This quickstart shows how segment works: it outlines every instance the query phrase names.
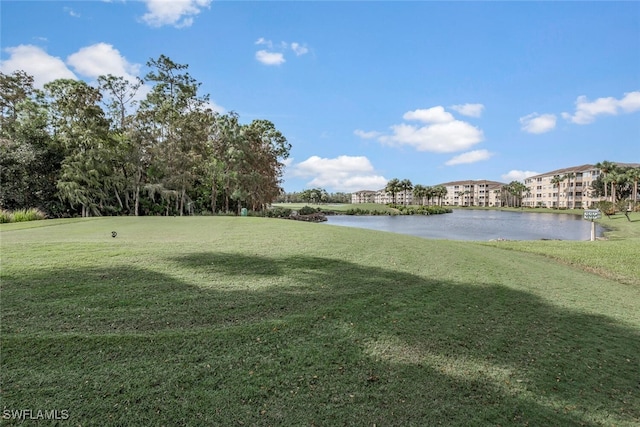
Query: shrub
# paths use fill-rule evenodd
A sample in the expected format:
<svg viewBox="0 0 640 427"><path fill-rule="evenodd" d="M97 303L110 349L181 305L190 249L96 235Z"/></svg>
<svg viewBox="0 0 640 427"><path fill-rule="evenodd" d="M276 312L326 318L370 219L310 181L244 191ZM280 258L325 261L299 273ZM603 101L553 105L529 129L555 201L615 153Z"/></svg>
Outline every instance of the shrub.
<svg viewBox="0 0 640 427"><path fill-rule="evenodd" d="M321 210L320 208L316 208L318 209L309 206L305 206L298 210L298 214L301 215L308 215L320 212Z"/></svg>
<svg viewBox="0 0 640 427"><path fill-rule="evenodd" d="M11 212L4 210L0 209L0 223L8 223L12 222L13 218L13 216Z"/></svg>
<svg viewBox="0 0 640 427"><path fill-rule="evenodd" d="M612 202L608 201L601 201L597 203L596 202L596 207L600 210L606 215L611 215L615 214L616 210L615 211L615 206Z"/></svg>
<svg viewBox="0 0 640 427"><path fill-rule="evenodd" d="M17 210L13 212L6 211L2 211L0 215L0 223L9 222L21 222L39 220L46 219L46 214L36 208L25 209Z"/></svg>
<svg viewBox="0 0 640 427"><path fill-rule="evenodd" d="M287 208L279 207L275 207L277 208L270 209L266 211L265 212L265 216L271 218L287 218L291 215L292 211L291 209Z"/></svg>
<svg viewBox="0 0 640 427"><path fill-rule="evenodd" d="M372 213L368 210L357 208L350 208L344 213L347 215L369 215Z"/></svg>

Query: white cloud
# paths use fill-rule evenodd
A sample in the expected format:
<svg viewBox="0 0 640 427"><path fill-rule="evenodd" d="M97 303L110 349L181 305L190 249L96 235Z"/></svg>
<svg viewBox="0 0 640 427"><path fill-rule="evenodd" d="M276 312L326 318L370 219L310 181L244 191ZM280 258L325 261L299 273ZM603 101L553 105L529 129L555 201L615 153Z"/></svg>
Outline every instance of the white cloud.
<svg viewBox="0 0 640 427"><path fill-rule="evenodd" d="M523 182L526 178L540 174L539 172L515 170L508 171L508 173L501 175L501 179L506 182L518 181Z"/></svg>
<svg viewBox="0 0 640 427"><path fill-rule="evenodd" d="M358 129L357 128L354 132L355 135L361 138L366 139L371 139L381 136L380 132L374 131L365 131Z"/></svg>
<svg viewBox="0 0 640 427"><path fill-rule="evenodd" d="M266 65L279 65L285 62L284 52L290 49L294 52L297 57L308 53L309 49L305 46L297 42L288 43L283 41L278 44L275 44L270 40L261 37L256 40L255 45L265 46L268 49L263 49L256 52L255 56L258 61Z"/></svg>
<svg viewBox="0 0 640 427"><path fill-rule="evenodd" d="M479 103L473 104L468 103L466 104L454 105L450 107L452 109L463 115L471 117L480 117L484 109L484 105Z"/></svg>
<svg viewBox="0 0 640 427"><path fill-rule="evenodd" d="M348 156L344 155L336 158L322 158L318 156L313 156L304 161L292 166L291 176L312 179L306 184L310 187L316 187L329 188L337 191L352 192L365 189L376 189L384 187L388 180L382 176L376 174L374 169L368 158L363 156Z"/></svg>
<svg viewBox="0 0 640 427"><path fill-rule="evenodd" d="M153 27L160 27L166 25L171 25L177 28L190 27L193 22L193 16L198 15L203 8L208 8L212 0L144 0L147 6L148 12L142 16L142 20L149 25Z"/></svg>
<svg viewBox="0 0 640 427"><path fill-rule="evenodd" d="M293 42L290 46L291 48L297 56L300 56L305 54L308 53L309 49L305 46L300 45L299 43Z"/></svg>
<svg viewBox="0 0 640 427"><path fill-rule="evenodd" d="M98 43L93 45L82 48L68 57L67 62L78 73L91 78L97 79L98 76L110 74L123 77L132 82L136 80L135 76L139 74L140 68L140 64L131 64L112 45L104 43Z"/></svg>
<svg viewBox="0 0 640 427"><path fill-rule="evenodd" d="M269 49L273 48L273 42L262 37L261 37L254 43L257 45L266 45Z"/></svg>
<svg viewBox="0 0 640 427"><path fill-rule="evenodd" d="M449 166L461 164L467 164L474 163L480 161L487 160L494 155L487 150L483 149L481 150L475 150L463 153L459 155L455 156L446 162L444 163Z"/></svg>
<svg viewBox="0 0 640 427"><path fill-rule="evenodd" d="M76 75L71 71L61 59L50 55L41 48L33 45L18 45L20 46L6 48L5 51L9 53L10 57L0 63L0 69L3 73L8 74L18 70L22 70L34 77L34 86L41 89L46 83L60 78L73 79L77 79Z"/></svg>
<svg viewBox="0 0 640 427"><path fill-rule="evenodd" d="M255 55L256 59L263 64L268 65L280 65L286 61L283 54L274 52L269 52L265 50L258 50Z"/></svg>
<svg viewBox="0 0 640 427"><path fill-rule="evenodd" d="M619 101L618 105L624 112L628 113L640 110L640 91L636 91L634 92L626 93L624 97Z"/></svg>
<svg viewBox="0 0 640 427"><path fill-rule="evenodd" d="M28 45L7 48L6 51L10 53L10 59L1 62L0 70L7 74L17 70L23 70L34 77L34 86L40 89L47 83L60 78L78 79L78 75L91 79L94 84L98 76L110 74L124 78L132 83L137 82L137 76L140 70L140 65L130 63L111 45L104 43L98 43L93 45L82 48L68 57L66 63L59 58L50 55L42 49L36 46ZM142 85L135 96L136 101L144 98L150 89L148 86ZM76 72L71 71L67 64Z"/></svg>
<svg viewBox="0 0 640 427"><path fill-rule="evenodd" d="M415 120L424 122L429 123L446 123L451 122L455 120L452 114L448 112L446 112L442 106L437 106L427 109L419 109L405 113L402 117L406 120Z"/></svg>
<svg viewBox="0 0 640 427"><path fill-rule="evenodd" d="M571 122L577 124L588 124L593 122L598 115L617 115L621 113L631 113L640 110L640 91L625 93L625 96L621 99L610 97L599 98L594 101L588 101L587 96L579 96L576 101L576 110L574 114L562 113L562 117Z"/></svg>
<svg viewBox="0 0 640 427"><path fill-rule="evenodd" d="M547 132L553 130L556 126L556 116L552 114L544 114L540 115L537 113L532 113L519 119L522 126L521 129L526 132L530 133L539 134Z"/></svg>
<svg viewBox="0 0 640 427"><path fill-rule="evenodd" d="M389 135L382 135L378 139L381 143L389 145L409 145L420 151L425 151L441 153L447 153L465 150L484 140L483 131L466 122L455 119L452 114L447 112L441 105L427 109L419 109L407 112L402 116L406 120L416 120L428 123L422 127L403 123L391 126L393 133Z"/></svg>
<svg viewBox="0 0 640 427"><path fill-rule="evenodd" d="M137 83L137 77L140 71L140 64L135 64L129 63L125 57L116 49L112 45L105 43L98 43L93 45L82 48L67 57L67 62L73 69L76 73L93 80L94 85L99 76L111 74L118 77L122 77L131 83ZM134 99L140 101L145 98L151 89L148 85L141 85L135 95Z"/></svg>

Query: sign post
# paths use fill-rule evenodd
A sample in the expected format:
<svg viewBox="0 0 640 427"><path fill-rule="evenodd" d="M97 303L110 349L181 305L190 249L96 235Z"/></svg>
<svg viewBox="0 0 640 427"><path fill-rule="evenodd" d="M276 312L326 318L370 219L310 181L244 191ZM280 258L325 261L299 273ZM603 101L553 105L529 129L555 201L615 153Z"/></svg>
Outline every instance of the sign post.
<svg viewBox="0 0 640 427"><path fill-rule="evenodd" d="M598 209L592 209L590 210L585 210L583 215L583 219L592 221L591 222L591 236L590 240L595 242L595 220L601 218L601 211Z"/></svg>

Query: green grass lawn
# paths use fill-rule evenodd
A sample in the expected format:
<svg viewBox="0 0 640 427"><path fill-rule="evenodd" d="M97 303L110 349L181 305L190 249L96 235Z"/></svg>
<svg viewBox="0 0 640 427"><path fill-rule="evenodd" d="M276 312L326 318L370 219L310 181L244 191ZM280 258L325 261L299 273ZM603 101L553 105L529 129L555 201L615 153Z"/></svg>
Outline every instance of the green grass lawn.
<svg viewBox="0 0 640 427"><path fill-rule="evenodd" d="M68 418L58 425L89 426L161 425L354 426L637 426L640 419L640 286L637 265L640 258L639 221L609 220L620 224L612 240L592 242L509 242L479 243L429 240L381 232L294 221L248 217L118 218L34 221L0 226L1 262L1 405L4 412L22 409L68 411ZM2 419L2 425L33 425L14 419Z"/></svg>

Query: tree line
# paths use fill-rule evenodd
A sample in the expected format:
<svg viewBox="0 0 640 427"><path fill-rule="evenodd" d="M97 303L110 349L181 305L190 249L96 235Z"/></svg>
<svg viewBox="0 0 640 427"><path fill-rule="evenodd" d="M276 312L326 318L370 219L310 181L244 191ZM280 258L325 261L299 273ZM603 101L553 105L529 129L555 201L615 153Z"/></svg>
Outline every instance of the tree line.
<svg viewBox="0 0 640 427"><path fill-rule="evenodd" d="M342 192L330 193L325 189L321 188L312 188L297 192L291 192L283 193L276 198L276 202L287 203L308 203L312 204L331 203L351 203L351 194Z"/></svg>
<svg viewBox="0 0 640 427"><path fill-rule="evenodd" d="M392 204L397 204L396 196L399 192L405 195L404 202L405 206L408 202L406 195L411 191L415 200L420 200L422 205L426 204L431 205L433 200L438 200L437 204L441 207L443 198L447 196L447 191L446 187L441 185L433 186L427 186L419 184L413 185L410 179L403 179L393 178L387 182L384 191L392 195Z"/></svg>
<svg viewBox="0 0 640 427"><path fill-rule="evenodd" d="M235 112L221 114L212 110L208 95L199 94L200 84L188 72L188 67L162 55L146 63L150 70L145 77L134 82L112 75L100 76L95 86L77 80L59 79L45 84L43 89L34 88L34 78L23 71L0 75L0 208L10 210L38 207L52 217L108 215L178 215L209 212L238 212L242 206L254 210L262 210L280 195L284 160L288 158L291 147L284 135L268 120L256 120L243 125ZM138 100L142 85L151 85L145 97Z"/></svg>
<svg viewBox="0 0 640 427"><path fill-rule="evenodd" d="M629 199L635 207L638 202L638 191L640 179L640 166L634 165L626 165L604 160L595 165L601 172L598 178L592 182L592 190L596 196L600 196L605 198L605 200L610 200L612 204Z"/></svg>

